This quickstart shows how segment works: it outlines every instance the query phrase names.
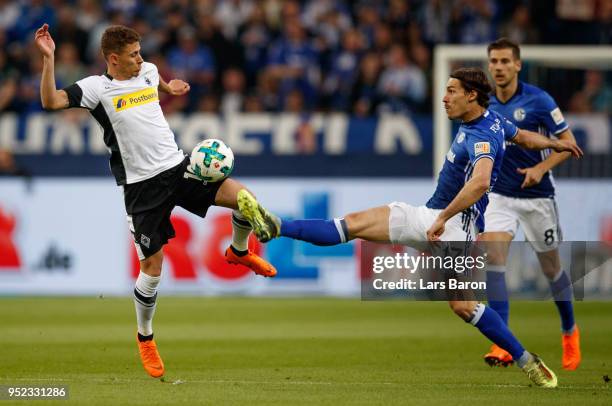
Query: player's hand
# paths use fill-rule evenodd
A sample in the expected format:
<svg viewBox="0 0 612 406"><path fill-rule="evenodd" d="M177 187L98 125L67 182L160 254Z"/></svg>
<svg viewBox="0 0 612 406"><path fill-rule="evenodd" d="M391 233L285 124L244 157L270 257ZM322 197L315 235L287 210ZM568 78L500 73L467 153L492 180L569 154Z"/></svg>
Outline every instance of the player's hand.
<svg viewBox="0 0 612 406"><path fill-rule="evenodd" d="M49 58L53 56L55 49L55 44L48 30L49 26L45 23L42 27L37 30L35 34L35 43L37 47L43 56Z"/></svg>
<svg viewBox="0 0 612 406"><path fill-rule="evenodd" d="M545 173L546 172L536 167L532 167L528 168L517 168L517 172L526 176L521 186L522 189L536 185L540 183Z"/></svg>
<svg viewBox="0 0 612 406"><path fill-rule="evenodd" d="M178 79L174 79L168 82L169 91L170 89L170 94L176 96L180 96L186 94L190 89L190 85L182 80Z"/></svg>
<svg viewBox="0 0 612 406"><path fill-rule="evenodd" d="M584 154L580 147L572 140L567 140L562 139L558 140L555 140L552 149L558 152L566 152L566 151L571 153L573 157L577 158L581 158Z"/></svg>
<svg viewBox="0 0 612 406"><path fill-rule="evenodd" d="M446 221L440 217L437 217L433 224L431 226L427 231L427 237L429 241L439 241L442 234L444 233L445 229L445 225Z"/></svg>

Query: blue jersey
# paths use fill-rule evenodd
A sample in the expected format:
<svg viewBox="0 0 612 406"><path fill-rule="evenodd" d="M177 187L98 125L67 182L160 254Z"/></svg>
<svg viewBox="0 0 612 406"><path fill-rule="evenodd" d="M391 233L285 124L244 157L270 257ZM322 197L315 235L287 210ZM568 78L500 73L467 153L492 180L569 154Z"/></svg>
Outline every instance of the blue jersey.
<svg viewBox="0 0 612 406"><path fill-rule="evenodd" d="M476 162L483 158L491 159L494 163L491 175L490 185L494 185L502 164L505 147L505 141L514 138L518 132L518 128L496 112L486 110L484 114L472 121L461 124L449 151L442 169L439 175L437 187L433 195L426 204L427 208L438 209L445 209L471 177ZM469 210L476 220L476 225L481 233L484 229L484 213L489 200L486 194L468 210Z"/></svg>
<svg viewBox="0 0 612 406"><path fill-rule="evenodd" d="M505 103L501 103L494 94L490 98L490 109L495 111L514 123L519 128L539 133L548 136L552 134L556 135L566 130L568 127L560 110L550 95L537 87L519 81L516 93ZM549 156L550 150L537 151L533 150L527 150L515 144L508 144L498 181L492 191L509 197L526 198L538 198L554 196L554 183L550 172L544 175L540 183L531 187L520 189L524 179L524 175L518 173L516 168L528 168L536 165Z"/></svg>

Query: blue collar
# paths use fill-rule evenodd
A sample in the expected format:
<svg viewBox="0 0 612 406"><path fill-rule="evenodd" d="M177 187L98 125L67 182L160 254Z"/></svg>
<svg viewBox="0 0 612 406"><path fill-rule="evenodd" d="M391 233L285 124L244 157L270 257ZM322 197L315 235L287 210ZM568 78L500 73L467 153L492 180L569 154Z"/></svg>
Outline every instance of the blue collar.
<svg viewBox="0 0 612 406"><path fill-rule="evenodd" d="M494 94L495 99L500 103L500 104L505 105L509 103L516 97L522 93L523 89L523 85L522 81L519 80L518 83L517 88L514 94L505 102L501 102L497 97L495 93Z"/></svg>

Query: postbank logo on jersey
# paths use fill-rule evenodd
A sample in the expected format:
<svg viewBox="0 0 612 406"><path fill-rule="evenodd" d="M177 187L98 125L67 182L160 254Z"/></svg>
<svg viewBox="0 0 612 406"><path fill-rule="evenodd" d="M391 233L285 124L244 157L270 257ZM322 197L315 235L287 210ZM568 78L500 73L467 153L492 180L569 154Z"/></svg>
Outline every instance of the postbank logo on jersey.
<svg viewBox="0 0 612 406"><path fill-rule="evenodd" d="M157 89L153 87L148 88L131 93L121 95L113 98L113 103L116 113L133 107L150 103L155 102L159 100Z"/></svg>

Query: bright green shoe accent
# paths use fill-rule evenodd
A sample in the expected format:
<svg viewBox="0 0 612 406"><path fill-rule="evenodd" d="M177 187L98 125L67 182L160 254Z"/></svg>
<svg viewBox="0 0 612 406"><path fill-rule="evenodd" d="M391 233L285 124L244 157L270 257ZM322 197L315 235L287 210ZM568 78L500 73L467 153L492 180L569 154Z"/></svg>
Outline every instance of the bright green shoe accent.
<svg viewBox="0 0 612 406"><path fill-rule="evenodd" d="M557 388L557 378L554 372L544 364L544 362L536 355L532 353L533 359L529 362L522 368L524 372L528 375L529 379L533 382L538 386L546 388Z"/></svg>
<svg viewBox="0 0 612 406"><path fill-rule="evenodd" d="M250 194L246 189L242 189L238 193L237 199L239 210L245 218L249 221L258 240L265 243L279 236L281 222L279 218L269 212L259 204L255 197Z"/></svg>

